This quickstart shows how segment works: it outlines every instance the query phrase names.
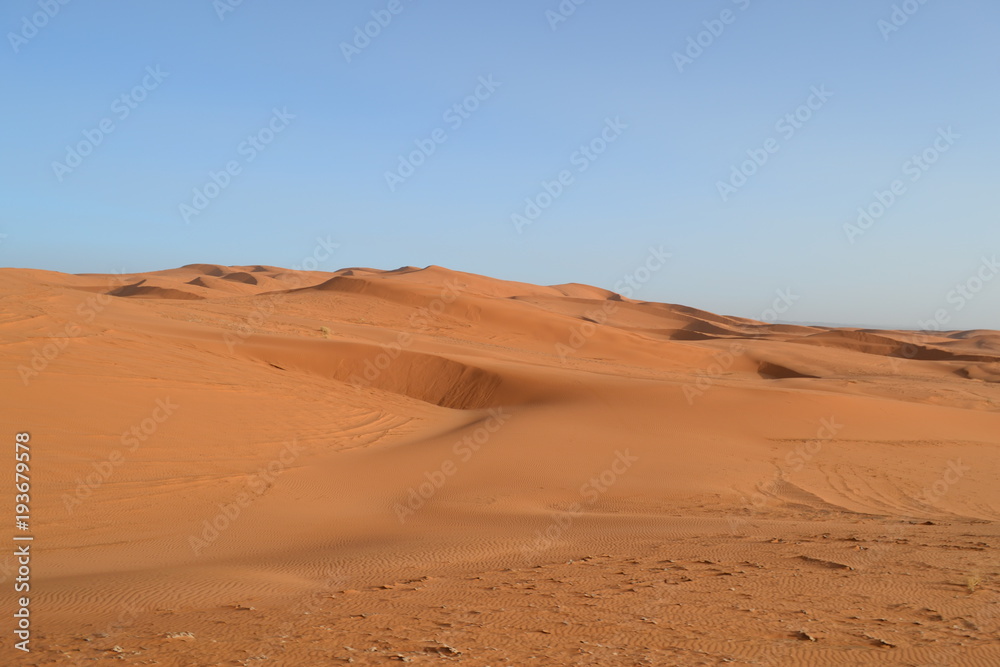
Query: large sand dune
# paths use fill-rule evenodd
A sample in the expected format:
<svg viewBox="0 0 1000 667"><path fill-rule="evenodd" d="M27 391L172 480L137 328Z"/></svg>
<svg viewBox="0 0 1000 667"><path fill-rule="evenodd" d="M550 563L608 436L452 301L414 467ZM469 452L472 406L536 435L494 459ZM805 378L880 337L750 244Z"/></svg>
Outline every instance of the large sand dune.
<svg viewBox="0 0 1000 667"><path fill-rule="evenodd" d="M32 654L20 656L6 627L0 641L4 664L325 665L329 664L608 665L1000 665L1000 331L910 332L774 325L667 304L640 302L586 285L533 286L431 267L304 272L271 267L192 264L178 269L120 276L0 269L0 358L6 434L32 433ZM17 565L0 557L9 586Z"/></svg>

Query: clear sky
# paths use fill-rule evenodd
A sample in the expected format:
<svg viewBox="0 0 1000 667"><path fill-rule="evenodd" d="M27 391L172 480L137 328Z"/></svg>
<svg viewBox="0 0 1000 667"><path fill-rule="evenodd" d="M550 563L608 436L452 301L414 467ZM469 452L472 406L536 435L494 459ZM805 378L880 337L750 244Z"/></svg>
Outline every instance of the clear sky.
<svg viewBox="0 0 1000 667"><path fill-rule="evenodd" d="M109 3L74 0L9 0L2 5L0 176L0 265L77 272L144 271L195 263L299 265L308 257L327 257L317 239L340 246L318 267L433 265L535 283L583 282L611 288L661 247L672 256L633 296L757 318L785 290L793 297L781 319L915 328L938 314L949 328L1000 328L1000 274L991 259L1000 252L996 199L1000 139L1000 5L993 0L842 0L835 2L534 0L368 0L349 2L239 0Z"/></svg>

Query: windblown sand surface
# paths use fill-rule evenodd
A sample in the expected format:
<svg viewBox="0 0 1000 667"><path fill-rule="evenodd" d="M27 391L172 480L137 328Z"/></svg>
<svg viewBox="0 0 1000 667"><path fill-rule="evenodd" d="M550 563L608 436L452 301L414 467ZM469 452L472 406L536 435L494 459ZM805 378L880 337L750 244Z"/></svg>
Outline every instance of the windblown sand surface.
<svg viewBox="0 0 1000 667"><path fill-rule="evenodd" d="M916 333L771 325L672 305L638 302L584 284L538 287L429 267L381 271L358 268L329 273L200 264L136 276L72 275L27 270L0 270L4 438L29 430L32 440L32 654L14 651L10 613L0 636L0 664L159 665L573 665L1000 665L1000 331ZM0 571L10 592L17 565L0 555Z"/></svg>

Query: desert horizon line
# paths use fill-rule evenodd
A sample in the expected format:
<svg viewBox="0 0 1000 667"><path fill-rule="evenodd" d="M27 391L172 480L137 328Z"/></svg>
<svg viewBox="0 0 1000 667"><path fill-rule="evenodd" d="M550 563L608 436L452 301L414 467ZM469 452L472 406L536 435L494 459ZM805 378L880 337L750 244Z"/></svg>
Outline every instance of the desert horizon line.
<svg viewBox="0 0 1000 667"><path fill-rule="evenodd" d="M279 270L309 273L335 274L347 271L369 271L382 274L423 271L437 269L451 273L469 275L509 283L518 283L540 287L553 287L578 285L607 291L616 296L642 303L656 303L690 308L717 315L761 322L772 325L906 332L926 335L999 330L989 326L942 328L948 320L940 321L940 311L933 317L913 323L899 323L879 324L857 320L834 321L815 319L793 319L740 315L686 302L636 298L617 288L623 281L612 287L574 280L559 282L535 282L523 279L499 277L494 275L451 268L441 264L433 263L422 266L415 264L405 264L391 269L360 265L347 265L332 269L314 268L294 264L289 266L259 262L232 264L196 261L177 266L149 270L98 272L70 272L44 268L21 266L0 266L0 270L15 270L40 271L81 277L92 276L136 276L162 273L186 268L209 267L254 270ZM779 295L776 302L781 301L787 306L799 298L790 288L778 289L774 292ZM641 286L630 282L625 292L638 290ZM323 246L329 250L337 248L339 244L327 244ZM780 309L769 308L765 312L782 313ZM305 285L294 289L307 289L313 285Z"/></svg>

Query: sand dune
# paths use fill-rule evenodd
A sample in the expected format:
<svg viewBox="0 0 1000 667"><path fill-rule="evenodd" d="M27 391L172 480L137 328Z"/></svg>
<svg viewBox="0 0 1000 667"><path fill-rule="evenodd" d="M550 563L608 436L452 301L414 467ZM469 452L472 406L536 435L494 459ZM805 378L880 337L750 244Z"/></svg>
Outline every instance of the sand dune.
<svg viewBox="0 0 1000 667"><path fill-rule="evenodd" d="M432 267L305 272L260 265L194 264L145 274L77 276L30 270L0 269L0 357L9 433L31 432L34 652L16 664L321 665L330 664L689 665L1000 664L1000 534L1000 333L987 330L925 333L767 324L671 304L640 302L588 285L535 286ZM15 655L9 631L0 642L5 656Z"/></svg>

